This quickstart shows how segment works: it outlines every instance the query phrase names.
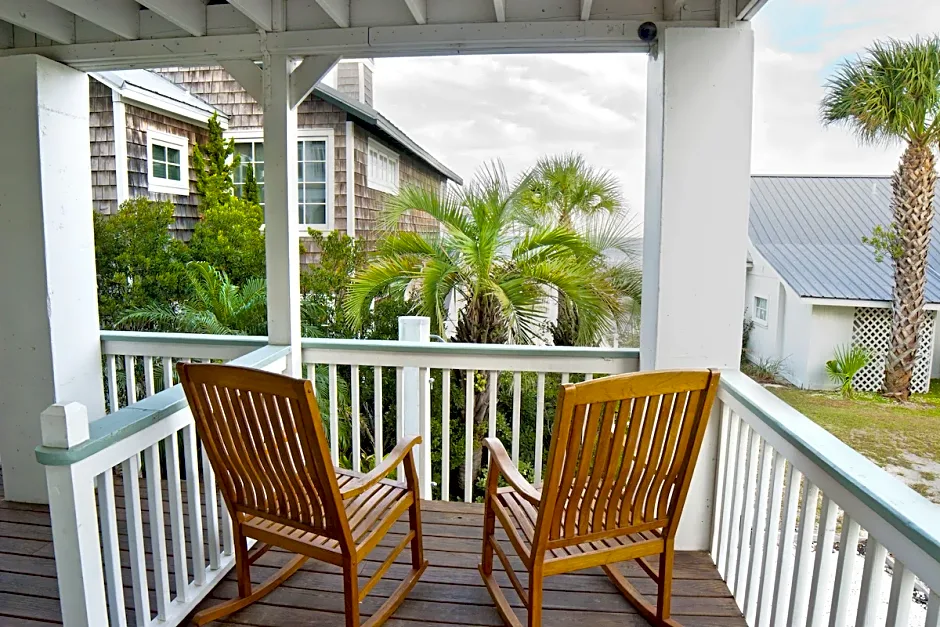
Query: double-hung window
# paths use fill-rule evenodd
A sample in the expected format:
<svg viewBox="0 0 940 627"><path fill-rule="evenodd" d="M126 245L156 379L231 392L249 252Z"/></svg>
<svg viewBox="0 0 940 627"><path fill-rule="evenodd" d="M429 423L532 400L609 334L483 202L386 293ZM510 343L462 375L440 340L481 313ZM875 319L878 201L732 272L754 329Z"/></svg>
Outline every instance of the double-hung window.
<svg viewBox="0 0 940 627"><path fill-rule="evenodd" d="M368 148L367 184L369 188L391 194L397 194L399 190L399 158L398 154L372 139L369 139Z"/></svg>
<svg viewBox="0 0 940 627"><path fill-rule="evenodd" d="M239 198L243 197L245 184L248 168L251 167L258 186L260 204L264 206L264 145L262 140L253 141L236 142L235 146L240 158L240 162L233 175L234 180L235 194Z"/></svg>
<svg viewBox="0 0 940 627"><path fill-rule="evenodd" d="M332 227L333 207L333 129L302 129L298 131L297 152L297 217L299 227L324 230ZM236 150L240 157L240 166L232 173L236 196L242 197L248 164L252 165L259 189L262 206L264 202L264 165L265 153L263 140L255 136L246 135L244 131L235 131L229 135L234 138Z"/></svg>
<svg viewBox="0 0 940 627"><path fill-rule="evenodd" d="M754 317L756 322L765 326L768 324L768 302L767 298L756 296L754 299Z"/></svg>
<svg viewBox="0 0 940 627"><path fill-rule="evenodd" d="M147 130L148 177L148 192L182 195L189 195L188 141L186 137L174 135L158 131Z"/></svg>

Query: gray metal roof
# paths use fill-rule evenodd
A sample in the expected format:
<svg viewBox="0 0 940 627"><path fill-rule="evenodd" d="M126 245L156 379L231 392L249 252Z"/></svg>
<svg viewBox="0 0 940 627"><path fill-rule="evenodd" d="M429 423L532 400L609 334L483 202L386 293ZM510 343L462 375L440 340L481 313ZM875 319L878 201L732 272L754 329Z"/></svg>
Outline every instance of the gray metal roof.
<svg viewBox="0 0 940 627"><path fill-rule="evenodd" d="M830 299L892 301L893 266L889 259L881 263L874 261L872 248L862 243L862 236L870 235L875 225L887 225L891 220L891 177L787 176L752 176L749 233L752 245L800 296ZM935 215L928 260L927 303L940 303L940 217Z"/></svg>

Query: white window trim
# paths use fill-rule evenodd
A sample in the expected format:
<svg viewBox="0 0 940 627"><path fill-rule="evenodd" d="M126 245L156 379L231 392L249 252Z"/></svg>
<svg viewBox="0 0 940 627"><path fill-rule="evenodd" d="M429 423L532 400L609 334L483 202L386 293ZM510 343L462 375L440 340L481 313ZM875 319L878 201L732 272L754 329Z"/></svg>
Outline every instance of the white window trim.
<svg viewBox="0 0 940 627"><path fill-rule="evenodd" d="M321 231L332 231L335 227L335 136L333 128L323 128L321 129L298 129L297 138L298 142L311 139L326 140L326 153L327 157L326 168L326 224L298 224L302 235L309 229ZM293 179L294 186L299 183L295 173ZM292 174L297 171L296 166L292 170Z"/></svg>
<svg viewBox="0 0 940 627"><path fill-rule="evenodd" d="M298 129L297 136L297 143L306 139L315 139L326 140L327 148L326 181L327 195L326 224L300 224L298 219L294 221L303 236L310 229L321 231L333 231L335 226L335 133L333 128L319 128L317 129ZM260 130L237 130L227 131L223 134L226 139L234 139L236 143L253 142L264 142L264 137ZM295 160L294 166L291 170L291 185L295 186L299 184L296 173L297 169ZM295 216L299 207L299 198L293 210ZM296 147L292 154L296 154Z"/></svg>
<svg viewBox="0 0 940 627"><path fill-rule="evenodd" d="M147 169L148 191L152 193L160 193L186 196L190 195L189 150L189 141L187 137L171 134L156 130L148 129L146 133L147 137L147 152L146 157ZM159 179L153 176L153 168L152 149L154 144L177 149L180 151L181 180L177 182L167 179Z"/></svg>
<svg viewBox="0 0 940 627"><path fill-rule="evenodd" d="M752 321L757 325L763 327L768 327L769 323L770 305L770 299L762 295L754 295L753 300L754 314L752 317ZM757 304L757 299L762 299L766 304L765 311L766 319L762 319L757 316L758 309Z"/></svg>
<svg viewBox="0 0 940 627"><path fill-rule="evenodd" d="M399 154L393 151L377 141L369 137L366 159L367 186L371 189L390 194L399 194L401 175L401 163ZM398 180L395 185L388 185L383 181L376 180L371 171L371 153L373 150L384 155L390 160L394 160L397 165Z"/></svg>

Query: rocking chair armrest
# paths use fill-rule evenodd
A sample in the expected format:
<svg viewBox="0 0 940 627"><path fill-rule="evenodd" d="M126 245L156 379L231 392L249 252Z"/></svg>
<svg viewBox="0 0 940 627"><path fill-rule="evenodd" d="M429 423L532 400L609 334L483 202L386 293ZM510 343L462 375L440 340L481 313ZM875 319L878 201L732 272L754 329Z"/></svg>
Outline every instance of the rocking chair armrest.
<svg viewBox="0 0 940 627"><path fill-rule="evenodd" d="M526 480L513 463L501 441L496 438L486 438L483 442L484 447L489 450L491 462L507 483L534 506L538 507L541 500L541 494Z"/></svg>
<svg viewBox="0 0 940 627"><path fill-rule="evenodd" d="M355 497L364 492L391 473L396 467L412 454L412 449L423 441L420 435L413 435L406 438L398 443L396 447L369 473L346 484L345 488L340 491L341 499L346 500Z"/></svg>

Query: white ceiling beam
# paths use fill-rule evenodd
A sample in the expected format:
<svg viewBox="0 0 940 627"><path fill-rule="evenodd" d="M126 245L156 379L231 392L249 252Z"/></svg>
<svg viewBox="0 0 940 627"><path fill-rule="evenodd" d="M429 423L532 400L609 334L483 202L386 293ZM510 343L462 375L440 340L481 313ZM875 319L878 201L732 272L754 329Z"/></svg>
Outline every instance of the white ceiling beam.
<svg viewBox="0 0 940 627"><path fill-rule="evenodd" d="M340 56L328 55L312 55L304 58L302 62L292 72L290 78L290 107L297 107L313 90L316 85L336 64L340 60Z"/></svg>
<svg viewBox="0 0 940 627"><path fill-rule="evenodd" d="M350 25L350 0L314 0L340 28L348 28Z"/></svg>
<svg viewBox="0 0 940 627"><path fill-rule="evenodd" d="M142 5L148 8L164 19L174 24L194 36L205 36L207 26L206 7L201 0L136 0Z"/></svg>
<svg viewBox="0 0 940 627"><path fill-rule="evenodd" d="M737 20L750 20L756 15L767 2L769 0L737 0Z"/></svg>
<svg viewBox="0 0 940 627"><path fill-rule="evenodd" d="M42 0L0 0L0 19L28 30L61 44L72 44L75 40L75 32L74 15L68 11Z"/></svg>
<svg viewBox="0 0 940 627"><path fill-rule="evenodd" d="M228 2L242 13L263 30L268 31L273 30L273 21L272 0L228 0Z"/></svg>
<svg viewBox="0 0 940 627"><path fill-rule="evenodd" d="M140 32L140 15L141 7L133 0L47 0L51 3L126 39L138 39Z"/></svg>
<svg viewBox="0 0 940 627"><path fill-rule="evenodd" d="M640 21L590 20L592 21L490 23L341 28L268 33L263 44L268 51L298 57L314 55L332 55L350 58L438 54L442 55L468 53L485 54L555 52L648 52L649 46L636 36ZM209 64L216 64L228 60L260 60L262 56L262 37L257 33L235 34L44 46L0 50L0 57L21 54L38 54L85 71ZM718 20L686 20L675 22L658 22L659 28L715 28Z"/></svg>
<svg viewBox="0 0 940 627"><path fill-rule="evenodd" d="M411 12L417 24L427 24L427 0L404 0L407 6Z"/></svg>
<svg viewBox="0 0 940 627"><path fill-rule="evenodd" d="M593 4L593 0L581 0L581 20L586 21L590 20Z"/></svg>
<svg viewBox="0 0 940 627"><path fill-rule="evenodd" d="M221 62L222 67L244 88L247 93L259 103L263 103L263 84L262 69L254 62L250 60L230 60Z"/></svg>
<svg viewBox="0 0 940 627"><path fill-rule="evenodd" d="M506 21L506 0L493 0L497 23L498 22L502 23Z"/></svg>

